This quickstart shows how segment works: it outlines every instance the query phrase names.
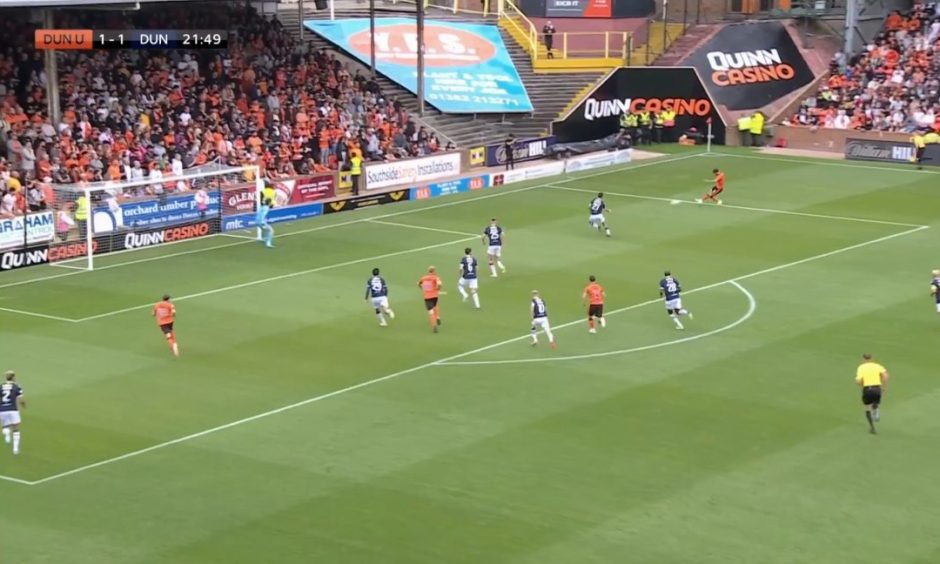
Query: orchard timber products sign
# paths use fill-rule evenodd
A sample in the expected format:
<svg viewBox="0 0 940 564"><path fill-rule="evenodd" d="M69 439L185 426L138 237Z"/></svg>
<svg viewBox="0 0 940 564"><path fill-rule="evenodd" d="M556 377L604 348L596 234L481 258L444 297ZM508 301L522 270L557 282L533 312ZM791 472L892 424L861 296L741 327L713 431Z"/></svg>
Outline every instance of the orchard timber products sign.
<svg viewBox="0 0 940 564"><path fill-rule="evenodd" d="M696 68L716 103L725 106L730 110L760 109L810 83L815 77L785 26L779 22L752 22L727 25L683 62Z"/></svg>
<svg viewBox="0 0 940 564"><path fill-rule="evenodd" d="M616 70L586 96L562 119L552 124L552 132L559 144L600 139L620 131L620 116L642 109L652 112L671 110L676 112L675 129L678 135L694 128L703 133L707 130L708 120L712 119L714 142L723 144L725 129L719 113L694 69L687 67L624 67Z"/></svg>

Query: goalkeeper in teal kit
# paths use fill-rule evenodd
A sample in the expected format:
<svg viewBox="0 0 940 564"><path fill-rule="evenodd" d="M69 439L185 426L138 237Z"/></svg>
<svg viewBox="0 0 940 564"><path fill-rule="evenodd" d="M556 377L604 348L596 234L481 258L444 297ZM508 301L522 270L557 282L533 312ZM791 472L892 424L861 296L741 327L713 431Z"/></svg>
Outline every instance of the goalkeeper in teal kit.
<svg viewBox="0 0 940 564"><path fill-rule="evenodd" d="M266 247L273 248L273 240L274 234L273 229L268 221L268 214L273 207L276 195L274 189L266 184L260 196L260 201L258 202L256 216L257 240L264 242Z"/></svg>

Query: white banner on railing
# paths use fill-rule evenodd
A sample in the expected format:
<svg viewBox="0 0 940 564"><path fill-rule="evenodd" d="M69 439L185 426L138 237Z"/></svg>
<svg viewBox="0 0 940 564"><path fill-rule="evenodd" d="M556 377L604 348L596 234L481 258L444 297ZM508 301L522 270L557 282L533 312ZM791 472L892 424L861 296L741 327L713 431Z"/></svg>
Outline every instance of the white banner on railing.
<svg viewBox="0 0 940 564"><path fill-rule="evenodd" d="M5 249L21 247L25 244L30 245L45 243L52 241L55 232L52 212L41 212L39 213L32 213L26 216L17 216L11 219L0 220L0 249Z"/></svg>
<svg viewBox="0 0 940 564"><path fill-rule="evenodd" d="M413 159L366 165L364 172L366 189L374 189L428 182L427 181L451 177L461 174L461 153L449 153Z"/></svg>

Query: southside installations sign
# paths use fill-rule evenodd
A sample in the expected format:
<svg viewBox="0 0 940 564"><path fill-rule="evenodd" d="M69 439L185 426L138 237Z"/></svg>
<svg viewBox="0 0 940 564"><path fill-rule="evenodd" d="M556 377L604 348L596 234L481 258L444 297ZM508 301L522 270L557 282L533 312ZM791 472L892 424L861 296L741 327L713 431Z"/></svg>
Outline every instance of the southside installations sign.
<svg viewBox="0 0 940 564"><path fill-rule="evenodd" d="M815 77L785 26L779 22L752 22L727 25L707 42L684 60L682 64L693 66L702 77L714 101L730 110L744 110L761 108L781 98L810 83Z"/></svg>
<svg viewBox="0 0 940 564"><path fill-rule="evenodd" d="M425 96L429 104L445 113L494 113L529 112L534 109L522 81L507 51L496 26L427 20L425 26ZM417 93L417 37L415 20L407 18L377 18L375 25L376 70L413 93ZM368 18L328 21L310 20L304 22L306 27L367 64L370 60L371 41Z"/></svg>
<svg viewBox="0 0 940 564"><path fill-rule="evenodd" d="M559 143L587 141L603 138L619 131L620 116L643 107L650 111L660 111L667 108L673 109L677 114L675 127L678 135L694 127L703 134L707 131L708 118L712 118L714 143L724 143L725 128L720 116L693 68L684 67L628 67L615 70L594 90L587 95L563 119L552 124L552 132Z"/></svg>

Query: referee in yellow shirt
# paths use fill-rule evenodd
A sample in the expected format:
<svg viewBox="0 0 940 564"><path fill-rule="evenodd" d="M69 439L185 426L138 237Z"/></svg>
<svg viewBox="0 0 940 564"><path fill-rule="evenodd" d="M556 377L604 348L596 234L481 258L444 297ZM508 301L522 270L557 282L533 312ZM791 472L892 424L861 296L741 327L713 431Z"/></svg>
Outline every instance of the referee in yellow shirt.
<svg viewBox="0 0 940 564"><path fill-rule="evenodd" d="M871 354L863 354L863 363L858 366L855 381L862 389L862 402L865 407L865 415L870 427L870 434L876 434L875 424L880 418L880 404L883 391L886 386L889 376L887 371L882 365L872 360Z"/></svg>

